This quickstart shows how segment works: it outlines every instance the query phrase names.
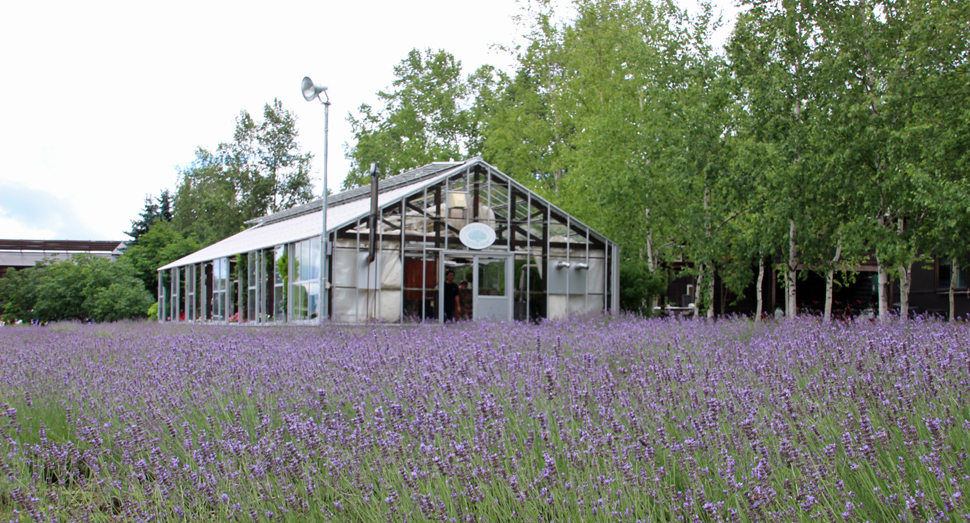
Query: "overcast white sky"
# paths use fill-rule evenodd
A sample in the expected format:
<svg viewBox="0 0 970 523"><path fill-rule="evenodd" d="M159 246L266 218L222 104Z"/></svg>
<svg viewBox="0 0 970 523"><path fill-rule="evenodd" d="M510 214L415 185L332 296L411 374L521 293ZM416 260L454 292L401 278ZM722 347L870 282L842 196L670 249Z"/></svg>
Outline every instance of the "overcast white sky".
<svg viewBox="0 0 970 523"><path fill-rule="evenodd" d="M445 49L461 61L466 75L484 63L509 68L510 57L491 49L492 44L511 44L517 32L512 17L520 11L516 0L309 1L281 0L275 2L175 0L160 2L54 0L46 2L1 2L0 12L0 239L124 240L146 197L177 186L177 167L191 163L197 146L212 148L232 138L235 118L242 109L261 119L262 106L276 98L297 114L302 149L313 153L318 195L323 156L323 106L304 101L298 87L304 75L330 88L329 187L336 191L349 168L342 149L352 136L345 117L362 103L376 103L375 93L393 81L392 68L413 48ZM718 0L726 21L735 15L730 0Z"/></svg>

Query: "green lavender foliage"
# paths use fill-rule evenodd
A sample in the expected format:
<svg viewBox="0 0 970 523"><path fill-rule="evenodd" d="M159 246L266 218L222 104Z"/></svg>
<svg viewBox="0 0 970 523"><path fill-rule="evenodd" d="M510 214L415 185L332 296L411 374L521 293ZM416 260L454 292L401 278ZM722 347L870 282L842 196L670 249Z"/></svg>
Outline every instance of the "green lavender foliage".
<svg viewBox="0 0 970 523"><path fill-rule="evenodd" d="M400 328L256 328L145 324L4 329L0 334L0 515L3 519L81 521L165 519L287 521L717 521L960 521L970 511L963 493L970 481L967 452L970 435L968 327L920 320L904 324L781 322L644 320L630 317L592 317L534 325L485 322Z"/></svg>

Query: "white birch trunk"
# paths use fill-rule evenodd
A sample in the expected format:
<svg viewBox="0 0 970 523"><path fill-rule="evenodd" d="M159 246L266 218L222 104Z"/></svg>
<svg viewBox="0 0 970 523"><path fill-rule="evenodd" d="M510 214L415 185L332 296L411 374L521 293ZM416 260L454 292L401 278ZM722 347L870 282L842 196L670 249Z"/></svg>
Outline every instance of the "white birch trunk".
<svg viewBox="0 0 970 523"><path fill-rule="evenodd" d="M709 215L707 214L711 204L711 188L705 187L704 197L705 221L705 236L710 246L712 234L711 229L711 220ZM708 295L709 301L705 304L707 307L706 316L713 319L714 305L714 286L715 282L713 272L713 267L710 267L705 264L701 267L702 274L706 274L709 269L711 270L710 286L711 288ZM699 297L701 291L700 278L697 291ZM701 303L699 299L697 303Z"/></svg>
<svg viewBox="0 0 970 523"><path fill-rule="evenodd" d="M828 323L831 321L834 286L834 268L830 268L826 274L826 283L825 300L823 318L823 322Z"/></svg>
<svg viewBox="0 0 970 523"><path fill-rule="evenodd" d="M877 283L878 287L878 318L882 321L889 321L888 304L888 292L887 288L888 280L888 274L884 266L880 260L877 265L878 269Z"/></svg>
<svg viewBox="0 0 970 523"><path fill-rule="evenodd" d="M900 280L900 316L902 321L908 321L909 294L911 285L911 276L912 262L901 264L899 268ZM902 236L905 231L905 218L900 217L898 221L897 232L897 236Z"/></svg>
<svg viewBox="0 0 970 523"><path fill-rule="evenodd" d="M832 308L834 289L834 280L835 264L837 264L841 257L841 241L838 241L835 255L832 260L832 265L826 275L826 292L825 297L824 320L826 323L831 321Z"/></svg>
<svg viewBox="0 0 970 523"><path fill-rule="evenodd" d="M710 287L708 294L708 301L709 305L707 311L707 318L714 318L714 312L715 308L714 304L715 290L715 283L716 279L713 267L711 267L710 283L709 287Z"/></svg>
<svg viewBox="0 0 970 523"><path fill-rule="evenodd" d="M765 269L764 256L759 256L759 269L756 288L756 308L755 321L761 321L763 313L763 298L762 291Z"/></svg>
<svg viewBox="0 0 970 523"><path fill-rule="evenodd" d="M886 269L881 258L877 254L877 283L878 305L878 318L882 321L889 321L888 308L888 292L887 290L888 276ZM886 215L889 213L883 213L878 216L877 223L881 229L886 226Z"/></svg>
<svg viewBox="0 0 970 523"><path fill-rule="evenodd" d="M789 319L795 318L797 313L796 295L797 285L797 274L796 239L795 241L796 229L794 219L790 219L790 234L789 255L786 280L787 286L786 314Z"/></svg>
<svg viewBox="0 0 970 523"><path fill-rule="evenodd" d="M900 317L903 322L908 321L909 296L912 282L912 263L902 265L899 269L900 275L900 298L901 302L900 313Z"/></svg>

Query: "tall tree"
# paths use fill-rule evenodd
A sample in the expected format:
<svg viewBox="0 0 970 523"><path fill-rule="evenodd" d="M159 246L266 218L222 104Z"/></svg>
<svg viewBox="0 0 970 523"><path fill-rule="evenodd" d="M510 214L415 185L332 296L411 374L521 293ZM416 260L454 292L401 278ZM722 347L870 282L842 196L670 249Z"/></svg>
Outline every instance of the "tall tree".
<svg viewBox="0 0 970 523"><path fill-rule="evenodd" d="M169 190L165 189L161 193L157 200L150 195L146 196L144 208L140 214L138 220L132 220L132 230L124 234L132 238L132 243L137 243L138 239L148 231L152 225L160 221L168 222L172 220L172 199Z"/></svg>
<svg viewBox="0 0 970 523"><path fill-rule="evenodd" d="M211 244L244 230L246 220L257 217L263 214L244 202L253 200L248 196L234 170L230 169L215 155L201 148L196 151L196 160L188 167L181 170L179 182L175 198L175 214L172 222L176 231L183 236L195 236L203 246Z"/></svg>
<svg viewBox="0 0 970 523"><path fill-rule="evenodd" d="M611 0L577 0L570 5L577 13L575 20L562 22L548 3L534 3L527 24L527 43L517 49L518 68L514 75L504 79L483 131L485 158L506 168L521 181L623 244L626 264L647 266L651 279L666 280L659 272L665 261L685 256L710 283L713 278L718 239L725 235L729 215L724 197L726 109L730 102L721 83L724 62L711 51L709 35L716 25L709 9L693 18L668 1L655 3ZM702 276L705 303L710 304L712 287ZM706 240L702 242L686 241L699 229ZM699 215L703 224L692 223Z"/></svg>
<svg viewBox="0 0 970 523"><path fill-rule="evenodd" d="M173 204L175 229L184 236L194 235L205 246L238 232L244 227L245 221L312 201L312 181L309 175L312 155L300 151L295 116L283 107L279 99L264 106L262 121L256 121L246 111L242 111L237 119L233 142L221 143L214 153L202 148L197 149L195 162L180 171L180 177Z"/></svg>
<svg viewBox="0 0 970 523"><path fill-rule="evenodd" d="M366 104L361 105L356 116L348 115L354 137L354 144L345 146L347 158L351 160L351 168L342 185L345 190L367 183L367 169L372 162L380 162L385 176L398 174L412 168L432 162L456 159L480 152L472 149L481 141L476 137L472 106L474 86L487 87L492 70L487 67L466 80L461 74L461 63L447 51L426 49L423 53L414 48L394 69L395 78L390 90L377 92L382 105L379 109Z"/></svg>
<svg viewBox="0 0 970 523"><path fill-rule="evenodd" d="M569 167L564 155L570 146L570 139L576 128L572 121L572 111L562 99L567 89L566 83L571 71L565 62L569 59L565 41L565 28L556 22L558 18L552 2L536 2L527 3L526 14L518 18L527 44L509 50L518 62L514 74L500 76L498 91L489 104L488 120L483 127L483 157L511 173L522 183L543 195L555 199Z"/></svg>
<svg viewBox="0 0 970 523"><path fill-rule="evenodd" d="M822 62L824 51L818 15L826 2L807 0L792 2L775 0L743 2L749 9L740 15L728 46L728 54L739 88L745 116L740 132L747 141L758 145L766 161L761 162L764 173L759 182L765 216L769 223L784 225L786 239L776 244L769 254L782 253L784 260L782 267L786 292L785 307L787 317L793 317L798 313L797 288L800 266L807 261L825 272L841 258L843 249L840 240L845 219L843 211L849 206L847 192L852 186L844 172L831 172L820 153L828 134L826 124L830 77L826 77Z"/></svg>
<svg viewBox="0 0 970 523"><path fill-rule="evenodd" d="M905 118L898 104L892 103L893 78L896 74L890 59L897 45L901 20L886 1L848 0L827 5L817 15L825 50L826 76L839 92L827 103L833 117L827 131L840 142L837 150L831 151L835 170L856 175L857 193L854 201L858 214L870 225L861 229L877 259L878 313L880 319L887 320L889 312L888 287L893 266L911 262L913 250L904 238L912 238L906 227L907 215L913 212L909 179L888 147L888 139L893 128L900 126Z"/></svg>
<svg viewBox="0 0 970 523"><path fill-rule="evenodd" d="M949 316L952 321L955 315L955 285L967 262L967 246L970 242L970 92L966 87L970 71L970 27L965 23L970 17L970 3L939 0L917 0L905 5L909 19L895 59L908 72L901 82L897 83L898 98L907 102L907 111L910 116L906 126L893 134L891 147L901 157L916 190L915 198L926 211L921 233L924 239L920 244L932 249L942 265L948 261L950 276Z"/></svg>
<svg viewBox="0 0 970 523"><path fill-rule="evenodd" d="M283 210L309 201L313 198L312 183L309 174L312 154L300 151L295 114L284 108L278 99L274 99L273 103L264 105L262 121L257 122L246 111L242 111L237 119L233 142L219 144L218 157L237 188L239 204L243 213L254 217Z"/></svg>
<svg viewBox="0 0 970 523"><path fill-rule="evenodd" d="M906 318L912 266L931 245L932 234L927 229L935 203L920 196L933 193L932 184L940 180L940 156L926 154L938 144L954 144L948 140L947 124L933 126L925 119L938 99L955 98L941 95L935 88L941 84L966 85L967 42L966 7L960 3L932 0L845 0L830 4L820 15L824 39L828 46L826 57L841 74L828 75L840 91L828 108L834 120L829 129L832 136L841 142L838 152L830 155L840 168L858 173L856 206L867 227L862 228L878 263L878 308L880 318L889 319L889 283L897 277L900 282L902 315ZM952 106L942 121L960 121L951 110L960 106ZM966 88L955 88L953 93L957 99Z"/></svg>
<svg viewBox="0 0 970 523"><path fill-rule="evenodd" d="M197 251L200 247L199 243L193 236L185 237L176 230L173 224L164 221L155 223L146 234L142 235L138 242L128 248L121 258L132 267L135 276L141 280L145 288L157 299L158 287L158 269L162 266Z"/></svg>

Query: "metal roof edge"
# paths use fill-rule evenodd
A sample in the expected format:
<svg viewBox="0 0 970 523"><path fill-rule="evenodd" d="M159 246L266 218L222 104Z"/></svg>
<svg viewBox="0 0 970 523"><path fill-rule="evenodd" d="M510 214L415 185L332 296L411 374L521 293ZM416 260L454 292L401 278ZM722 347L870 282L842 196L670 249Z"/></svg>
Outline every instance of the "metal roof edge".
<svg viewBox="0 0 970 523"><path fill-rule="evenodd" d="M202 248L194 252L182 257L156 269L156 272L185 265L178 262L193 257L200 252L217 246L221 243L225 242L238 235L261 227L262 223L248 228L233 235L223 239L217 242Z"/></svg>
<svg viewBox="0 0 970 523"><path fill-rule="evenodd" d="M459 169L480 158L475 158L462 162L434 162L421 168L434 165L451 167L444 170L439 169L415 177L411 182L420 185L415 191L419 190L431 183L435 183L439 178L449 176ZM321 212L322 202L318 200L301 206L302 212L291 213L277 220L269 221L260 220L252 226L236 234L241 234L252 230L309 214ZM185 265L182 261L193 257L203 250L215 247L237 235L233 235L163 266L158 268L157 271L165 270ZM368 185L350 190L367 189L361 191L363 196L352 195L351 197L340 202L339 206L327 206L329 210L370 196ZM352 219L335 225L328 223L328 232L358 220L362 214ZM404 197L411 196L415 192L409 192L404 196L394 199L386 204L386 207L398 202ZM399 182L388 188L386 192L408 186L403 183ZM270 216L280 216L278 213ZM420 168L408 172L418 171ZM401 176L408 174L404 172ZM379 194L384 194L384 190Z"/></svg>
<svg viewBox="0 0 970 523"><path fill-rule="evenodd" d="M466 162L432 162L401 173L381 180L379 187L380 193L387 192L408 184L434 177L441 173L443 169L462 165ZM322 199L319 198L308 203L265 216L246 221L247 224L265 224L274 223L299 216L319 211L322 206ZM328 207L335 207L370 196L370 185L363 185L328 196ZM435 170L431 167L440 167Z"/></svg>

